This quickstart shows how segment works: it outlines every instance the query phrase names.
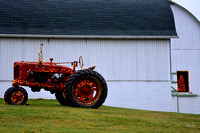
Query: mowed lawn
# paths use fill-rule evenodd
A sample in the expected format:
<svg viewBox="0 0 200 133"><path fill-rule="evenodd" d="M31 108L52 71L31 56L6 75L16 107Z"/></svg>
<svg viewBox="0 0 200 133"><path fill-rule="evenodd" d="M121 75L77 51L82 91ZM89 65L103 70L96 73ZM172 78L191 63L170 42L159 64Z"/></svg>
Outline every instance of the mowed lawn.
<svg viewBox="0 0 200 133"><path fill-rule="evenodd" d="M0 133L7 133L11 132L15 133L20 132L18 133L51 132L98 132L110 132L173 132L183 132L187 133L200 132L200 115L185 114L158 112L137 110L103 106L98 109L93 109L75 108L66 106L62 106L55 100L41 100L43 99L35 100L28 100L27 105L17 106L9 105L5 104L4 100L0 98Z"/></svg>

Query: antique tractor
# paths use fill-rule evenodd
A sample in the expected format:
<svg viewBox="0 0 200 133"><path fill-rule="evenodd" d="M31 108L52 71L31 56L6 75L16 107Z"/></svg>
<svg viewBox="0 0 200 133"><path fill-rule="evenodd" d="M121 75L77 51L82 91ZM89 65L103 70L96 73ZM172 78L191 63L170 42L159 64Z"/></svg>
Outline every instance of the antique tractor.
<svg viewBox="0 0 200 133"><path fill-rule="evenodd" d="M107 96L107 85L105 80L102 75L97 72L92 70L97 66L93 66L86 69L75 70L78 66L83 69L83 58L80 56L78 61L68 62L63 62L57 63L53 62L53 58L50 58L50 62L43 62L43 54L42 52L43 44L41 44L39 53L39 58L38 62L23 62L25 61L18 62L14 62L14 79L12 83L12 87L7 90L4 95L4 99L7 104L18 105L24 105L28 99L28 95L25 89L20 86L29 86L33 92L39 92L42 88L47 91L49 91L54 94L58 102L62 105L68 105L76 107L91 108L97 108L101 106L104 102ZM58 65L59 64L64 64L67 63L71 63L72 68L66 66Z"/></svg>

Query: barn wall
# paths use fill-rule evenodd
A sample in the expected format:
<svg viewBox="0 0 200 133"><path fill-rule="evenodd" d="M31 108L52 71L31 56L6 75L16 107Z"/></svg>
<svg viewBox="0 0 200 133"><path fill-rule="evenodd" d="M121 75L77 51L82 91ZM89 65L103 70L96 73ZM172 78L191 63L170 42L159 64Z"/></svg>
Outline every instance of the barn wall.
<svg viewBox="0 0 200 133"><path fill-rule="evenodd" d="M77 60L80 55L83 56L85 65L86 68L92 65L98 64L96 70L100 72L108 80L123 80L146 81L170 81L170 66L169 68L170 60L170 55L169 40L124 40L84 39L44 39L10 38L1 38L0 43L0 74L0 80L13 80L13 61L38 61L38 53L40 45L40 41L44 43L44 61L49 61L49 57L53 57L55 62L68 61L72 61Z"/></svg>
<svg viewBox="0 0 200 133"><path fill-rule="evenodd" d="M153 82L132 81L107 81L108 89L108 95L104 104L104 105L118 107L137 109L148 110L159 111L176 112L176 105L172 104L177 101L176 100L175 98L173 102L171 98L171 93L170 82L159 82L151 81ZM22 87L27 90L29 97L29 99L35 99L39 98L48 99L55 99L55 96L50 93L50 92L42 90L39 92L32 92L30 88L28 87ZM11 86L11 82L1 82L0 80L0 98L3 98L4 94L4 93L7 89L7 88Z"/></svg>
<svg viewBox="0 0 200 133"><path fill-rule="evenodd" d="M173 104L171 99L170 82L145 82L139 81L135 82L133 81L131 82L124 81L120 82L108 82L109 90L108 96L105 105L113 106L118 107L130 108L137 109L147 110L162 111L173 112L177 111L172 107Z"/></svg>
<svg viewBox="0 0 200 133"><path fill-rule="evenodd" d="M37 53L42 41L44 44L44 60L48 61L49 57L53 57L55 62L68 61L76 61L81 54L84 58L86 68L91 65L97 64L96 70L104 76L107 81L109 90L105 105L120 107L140 109L166 111L172 111L171 107L170 92L170 49L169 40L138 40L106 39L39 39L17 38L1 38L0 41L0 61L1 65L0 66L0 98L2 98L7 88L11 86L11 82L13 75L13 62L18 60L31 61L37 61L38 57ZM55 97L48 92L44 91L34 93L27 87L25 87L28 92L30 98L41 98L54 99Z"/></svg>
<svg viewBox="0 0 200 133"><path fill-rule="evenodd" d="M197 94L197 96L195 97L183 97L179 98L178 103L180 105L177 105L177 97L173 98L174 104L176 106L179 106L179 112L186 113L194 113L199 114L200 106L200 83L199 79L200 71L199 72L200 66L200 23L188 12L182 8L178 6L174 5L171 6L174 16L175 22L177 34L178 34L179 38L171 40L172 47L171 48L172 72L176 72L178 70L188 70L190 73L190 90L193 94Z"/></svg>

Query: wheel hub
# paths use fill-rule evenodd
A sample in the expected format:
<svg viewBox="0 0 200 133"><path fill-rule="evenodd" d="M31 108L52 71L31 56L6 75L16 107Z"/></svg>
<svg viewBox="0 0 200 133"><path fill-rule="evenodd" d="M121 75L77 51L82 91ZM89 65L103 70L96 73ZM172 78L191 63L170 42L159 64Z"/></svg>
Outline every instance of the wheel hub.
<svg viewBox="0 0 200 133"><path fill-rule="evenodd" d="M17 103L17 104L22 102L24 99L24 95L21 91L17 91L15 92L11 95L11 99L13 103Z"/></svg>
<svg viewBox="0 0 200 133"><path fill-rule="evenodd" d="M92 92L93 92L91 87L89 86L85 86L79 89L80 90L79 93L81 96L86 96L86 97L92 94Z"/></svg>
<svg viewBox="0 0 200 133"><path fill-rule="evenodd" d="M85 78L87 79L82 79L80 80L75 84L74 95L77 100L82 103L88 104L96 100L99 94L99 89L97 84L94 79L90 78Z"/></svg>

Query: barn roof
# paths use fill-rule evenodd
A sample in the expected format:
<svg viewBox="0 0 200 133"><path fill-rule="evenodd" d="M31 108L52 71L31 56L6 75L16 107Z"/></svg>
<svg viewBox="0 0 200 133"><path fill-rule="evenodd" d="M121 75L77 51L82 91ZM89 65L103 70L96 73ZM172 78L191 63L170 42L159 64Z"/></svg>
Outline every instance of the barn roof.
<svg viewBox="0 0 200 133"><path fill-rule="evenodd" d="M0 0L0 35L49 35L72 36L139 36L154 36L161 37L166 36L168 37L177 36L175 28L174 20L172 12L169 4L167 0Z"/></svg>

